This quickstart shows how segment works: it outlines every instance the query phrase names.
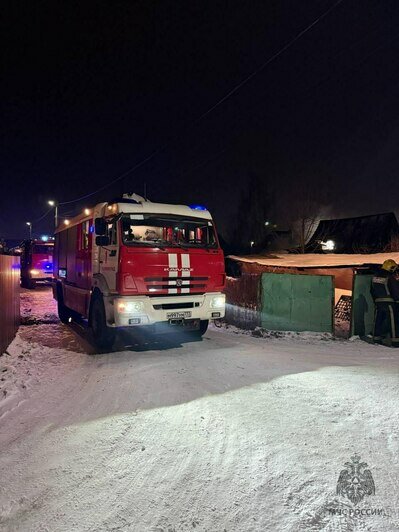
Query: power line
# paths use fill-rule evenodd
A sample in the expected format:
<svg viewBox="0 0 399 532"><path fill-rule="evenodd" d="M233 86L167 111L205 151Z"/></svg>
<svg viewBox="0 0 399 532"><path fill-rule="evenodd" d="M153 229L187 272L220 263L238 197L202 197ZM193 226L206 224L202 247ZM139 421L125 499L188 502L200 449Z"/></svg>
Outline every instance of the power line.
<svg viewBox="0 0 399 532"><path fill-rule="evenodd" d="M70 201L64 202L60 202L59 205L65 205L77 202L87 198L107 188L116 182L125 177L129 174L133 172L142 166L152 158L159 152L163 150L168 145L166 144L158 149L154 151L147 157L125 172L105 185L93 192L76 199Z"/></svg>
<svg viewBox="0 0 399 532"><path fill-rule="evenodd" d="M170 171L166 173L162 173L162 175L176 175L180 178L184 177L194 171L216 160L224 153L230 150L231 146L217 151L210 156L200 160L198 163L182 172L177 172L177 173ZM396 34L393 38L372 49L371 51L361 58L355 66L357 66L361 64L372 55L379 51L399 38L399 34ZM301 96L306 97L308 90L320 86L331 78L332 76L328 75L316 83L309 86L304 90L302 92ZM63 213L66 217L75 215L78 211L76 210ZM365 39L363 38L358 40L349 47L349 49L356 46ZM71 200L73 201L59 203L59 205L65 205L73 203L79 200ZM45 217L52 209L51 209L40 218L33 223L36 223ZM336 55L338 56L347 51L348 49L346 48ZM97 191L107 188L113 182L111 182ZM345 73L349 72L354 67L350 67ZM80 198L80 200L84 199L92 194ZM146 159L138 164L145 164ZM131 171L128 170L123 176L123 177ZM295 101L299 101L303 98L299 98ZM161 151L160 147L157 151Z"/></svg>
<svg viewBox="0 0 399 532"><path fill-rule="evenodd" d="M237 92L252 79L263 70L271 63L287 50L338 6L344 0L338 0L326 11L304 29L300 31L297 35L250 74L235 86L227 93L197 118L186 127L191 127L197 124ZM59 205L65 205L77 202L88 198L102 191L137 170L164 150L181 135L177 134L157 149L152 152L142 160L103 186L90 193L66 202L60 202Z"/></svg>
<svg viewBox="0 0 399 532"><path fill-rule="evenodd" d="M234 94L239 91L240 88L245 85L254 77L273 61L277 58L289 48L313 27L324 18L344 0L338 0L335 4L303 30L294 38L290 41L277 52L273 55L265 62L259 67L238 84L223 97L219 100L211 107L200 116L193 124L197 123L209 114L223 103Z"/></svg>
<svg viewBox="0 0 399 532"><path fill-rule="evenodd" d="M53 207L51 208L44 214L39 218L35 220L32 221L32 223L36 224L45 218L53 209Z"/></svg>

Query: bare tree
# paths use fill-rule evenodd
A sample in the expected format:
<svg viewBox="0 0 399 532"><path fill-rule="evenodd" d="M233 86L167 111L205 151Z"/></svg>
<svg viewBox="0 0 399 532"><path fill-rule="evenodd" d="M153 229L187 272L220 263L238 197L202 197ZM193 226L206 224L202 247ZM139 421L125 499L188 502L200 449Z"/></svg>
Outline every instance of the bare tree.
<svg viewBox="0 0 399 532"><path fill-rule="evenodd" d="M296 213L297 218L293 223L294 233L298 233L300 252L305 253L306 244L314 232L320 219L321 210L321 206L314 198L310 190L308 188L302 196L297 198Z"/></svg>
<svg viewBox="0 0 399 532"><path fill-rule="evenodd" d="M328 209L326 204L327 194L327 188L324 182L317 182L316 186L311 180L298 180L298 185L291 188L288 192L288 196L285 201L285 207L286 217L291 226L294 239L298 244L300 253L305 253L307 244L316 229L319 222Z"/></svg>
<svg viewBox="0 0 399 532"><path fill-rule="evenodd" d="M264 249L267 245L267 237L270 232L270 228L269 223L271 211L271 190L266 179L262 178L255 173L251 173L241 197L237 215L234 225L234 247L238 250L245 252L250 251L259 251Z"/></svg>

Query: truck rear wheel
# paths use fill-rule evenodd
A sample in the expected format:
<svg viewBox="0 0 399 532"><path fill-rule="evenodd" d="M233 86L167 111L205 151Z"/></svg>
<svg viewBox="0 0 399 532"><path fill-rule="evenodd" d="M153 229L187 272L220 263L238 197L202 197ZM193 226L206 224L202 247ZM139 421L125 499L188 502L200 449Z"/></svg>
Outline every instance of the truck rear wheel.
<svg viewBox="0 0 399 532"><path fill-rule="evenodd" d="M94 343L98 348L105 349L111 348L115 339L115 330L107 326L105 310L103 301L101 297L96 297L92 304L90 316L90 326L92 331Z"/></svg>
<svg viewBox="0 0 399 532"><path fill-rule="evenodd" d="M73 311L66 306L65 305L63 301L62 292L61 294L59 289L57 296L57 306L58 314L59 318L62 323L69 323L72 319L73 315Z"/></svg>

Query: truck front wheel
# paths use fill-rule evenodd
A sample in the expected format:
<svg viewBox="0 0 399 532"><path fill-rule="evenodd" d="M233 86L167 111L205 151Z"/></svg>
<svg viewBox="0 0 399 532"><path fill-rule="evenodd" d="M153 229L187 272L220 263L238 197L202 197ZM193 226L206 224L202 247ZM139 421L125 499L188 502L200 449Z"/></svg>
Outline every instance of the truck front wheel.
<svg viewBox="0 0 399 532"><path fill-rule="evenodd" d="M21 286L24 288L30 289L34 289L36 287L36 283L35 280L28 277L22 277L21 282Z"/></svg>
<svg viewBox="0 0 399 532"><path fill-rule="evenodd" d="M103 301L101 297L95 297L92 304L90 316L90 324L93 336L93 339L96 346L101 349L108 349L112 347L115 339L115 330L107 326L105 310Z"/></svg>
<svg viewBox="0 0 399 532"><path fill-rule="evenodd" d="M199 329L193 332L194 335L200 338L201 337L204 335L208 328L209 322L209 320L201 320L200 323Z"/></svg>
<svg viewBox="0 0 399 532"><path fill-rule="evenodd" d="M27 284L27 288L30 289L35 289L36 287L36 281L33 279L28 279Z"/></svg>

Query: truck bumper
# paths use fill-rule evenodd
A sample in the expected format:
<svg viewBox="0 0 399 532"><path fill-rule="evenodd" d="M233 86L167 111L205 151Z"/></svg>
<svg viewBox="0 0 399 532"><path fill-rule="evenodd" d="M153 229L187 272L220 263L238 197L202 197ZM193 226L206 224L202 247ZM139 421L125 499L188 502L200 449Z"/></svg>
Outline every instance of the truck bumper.
<svg viewBox="0 0 399 532"><path fill-rule="evenodd" d="M105 298L105 307L108 325L112 327L126 327L152 325L159 323L174 323L195 321L202 320L211 320L223 318L225 314L225 295L219 292L200 295L169 296L163 297L133 296L122 296L110 298Z"/></svg>
<svg viewBox="0 0 399 532"><path fill-rule="evenodd" d="M48 283L52 281L53 279L53 274L50 270L50 272L42 270L38 270L34 269L29 272L28 278L37 282L44 283Z"/></svg>

